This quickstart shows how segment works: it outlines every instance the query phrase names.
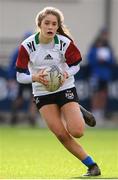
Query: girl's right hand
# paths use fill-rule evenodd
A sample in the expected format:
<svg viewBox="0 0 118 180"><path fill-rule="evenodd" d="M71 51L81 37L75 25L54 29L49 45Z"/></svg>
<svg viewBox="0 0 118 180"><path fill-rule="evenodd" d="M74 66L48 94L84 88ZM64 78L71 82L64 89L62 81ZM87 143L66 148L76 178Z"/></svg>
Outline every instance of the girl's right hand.
<svg viewBox="0 0 118 180"><path fill-rule="evenodd" d="M43 69L41 70L37 73L32 75L32 81L34 82L38 82L43 84L44 85L48 85L48 82L45 77L47 74L42 73L44 72L44 69Z"/></svg>

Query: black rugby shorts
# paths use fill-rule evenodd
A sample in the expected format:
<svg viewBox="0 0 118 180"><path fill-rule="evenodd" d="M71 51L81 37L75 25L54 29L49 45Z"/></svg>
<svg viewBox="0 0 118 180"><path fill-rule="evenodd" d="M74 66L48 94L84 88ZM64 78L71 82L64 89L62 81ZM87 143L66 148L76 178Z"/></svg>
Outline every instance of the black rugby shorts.
<svg viewBox="0 0 118 180"><path fill-rule="evenodd" d="M61 107L65 104L71 102L76 102L78 103L79 101L78 96L76 90L76 89L74 86L73 88L67 89L62 91L47 95L40 96L36 96L35 95L34 100L38 109L40 109L42 106L50 104L56 104L60 107Z"/></svg>

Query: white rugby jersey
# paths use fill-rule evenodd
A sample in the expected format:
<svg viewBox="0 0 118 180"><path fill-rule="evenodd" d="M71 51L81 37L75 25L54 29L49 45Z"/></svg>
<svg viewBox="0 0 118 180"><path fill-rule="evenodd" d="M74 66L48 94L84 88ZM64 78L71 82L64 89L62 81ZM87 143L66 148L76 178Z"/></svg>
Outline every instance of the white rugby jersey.
<svg viewBox="0 0 118 180"><path fill-rule="evenodd" d="M18 57L16 65L17 71L21 73L25 73L27 68L28 68L31 75L36 73L37 72L41 69L45 68L51 65L56 65L65 71L69 69L69 66L76 65L82 60L80 52L71 40L64 36L56 34L53 41L51 43L47 44L41 44L40 41L40 34L38 33L31 36L22 42L21 47L20 45ZM55 93L66 89L74 87L74 76L70 76L65 82L57 91L53 92L51 92L47 91L44 85L40 83L36 82L32 82L33 92L34 96L38 96Z"/></svg>

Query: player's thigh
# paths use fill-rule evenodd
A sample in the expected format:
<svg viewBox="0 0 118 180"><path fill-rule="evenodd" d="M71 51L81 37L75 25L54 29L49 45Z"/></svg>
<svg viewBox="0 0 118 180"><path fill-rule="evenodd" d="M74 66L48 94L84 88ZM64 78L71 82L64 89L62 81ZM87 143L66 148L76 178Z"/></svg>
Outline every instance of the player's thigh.
<svg viewBox="0 0 118 180"><path fill-rule="evenodd" d="M82 114L80 110L79 104L75 102L71 102L67 103L61 107L61 110L66 121L68 131L73 135L74 134L76 135L77 133L79 137L79 133L82 134L83 134L85 126L85 124Z"/></svg>
<svg viewBox="0 0 118 180"><path fill-rule="evenodd" d="M61 120L61 113L59 107L55 104L47 104L49 105L45 105L40 108L40 113L43 118L46 122L50 130L57 135L61 134L60 135L65 133L66 130L65 129L63 124Z"/></svg>

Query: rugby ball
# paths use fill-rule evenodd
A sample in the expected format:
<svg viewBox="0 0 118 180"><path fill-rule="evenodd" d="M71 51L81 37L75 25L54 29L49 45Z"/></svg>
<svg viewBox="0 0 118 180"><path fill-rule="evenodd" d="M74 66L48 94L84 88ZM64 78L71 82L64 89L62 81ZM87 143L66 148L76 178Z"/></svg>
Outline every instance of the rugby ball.
<svg viewBox="0 0 118 180"><path fill-rule="evenodd" d="M61 85L61 81L63 80L63 75L59 67L58 69L58 66L54 65L53 65L51 66L46 68L43 72L45 75L46 73L45 78L47 81L48 79L48 85L45 86L46 90L50 91L51 92L55 91L59 89Z"/></svg>

